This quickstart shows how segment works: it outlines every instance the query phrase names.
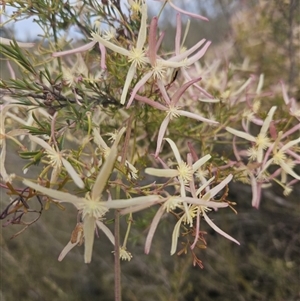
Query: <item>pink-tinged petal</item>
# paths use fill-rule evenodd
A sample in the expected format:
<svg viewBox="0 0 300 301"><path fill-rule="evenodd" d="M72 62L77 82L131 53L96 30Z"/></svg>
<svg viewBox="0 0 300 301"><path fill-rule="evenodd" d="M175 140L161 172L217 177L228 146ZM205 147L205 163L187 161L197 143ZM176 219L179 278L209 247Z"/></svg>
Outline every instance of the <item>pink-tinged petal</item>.
<svg viewBox="0 0 300 301"><path fill-rule="evenodd" d="M161 124L158 135L156 151L155 152L155 157L157 158L159 154L161 147L163 138L170 120L170 119L169 115L167 115Z"/></svg>
<svg viewBox="0 0 300 301"><path fill-rule="evenodd" d="M203 39L201 40L193 46L185 51L167 60L167 61L171 63L171 62L175 63L176 62L181 62L185 59L190 55L195 52L198 48L202 46L206 40L207 39ZM163 64L164 65L165 61Z"/></svg>
<svg viewBox="0 0 300 301"><path fill-rule="evenodd" d="M191 57L187 59L186 64L188 66L192 65L196 62L201 59L206 52L209 47L211 43L212 42L208 41L201 50Z"/></svg>
<svg viewBox="0 0 300 301"><path fill-rule="evenodd" d="M240 131L234 129L230 127L226 127L225 129L232 134L241 138L243 138L249 141L254 142L256 141L256 138L253 136L247 133Z"/></svg>
<svg viewBox="0 0 300 301"><path fill-rule="evenodd" d="M180 153L176 145L171 139L168 138L164 139L168 142L171 147L176 159L176 160L179 165L182 161L182 157L181 159Z"/></svg>
<svg viewBox="0 0 300 301"><path fill-rule="evenodd" d="M157 81L157 84L162 94L163 98L164 99L166 103L170 105L171 103L171 101L169 97L163 82L160 80L161 81Z"/></svg>
<svg viewBox="0 0 300 301"><path fill-rule="evenodd" d="M182 116L183 116L194 119L207 123L212 124L219 124L219 122L212 120L208 119L197 114L181 110L176 111Z"/></svg>
<svg viewBox="0 0 300 301"><path fill-rule="evenodd" d="M156 213L151 223L148 234L146 239L145 248L145 253L148 254L149 254L153 238L155 232L159 222L161 218L165 211L163 206L162 205Z"/></svg>
<svg viewBox="0 0 300 301"><path fill-rule="evenodd" d="M77 246L78 242L72 243L70 240L68 243L61 252L58 258L58 261L62 261L67 254L76 246Z"/></svg>
<svg viewBox="0 0 300 301"><path fill-rule="evenodd" d="M180 201L181 200L189 204L195 204L193 205L203 206L211 208L224 208L228 207L228 203L216 202L212 201L208 201L202 198L183 197L180 197Z"/></svg>
<svg viewBox="0 0 300 301"><path fill-rule="evenodd" d="M86 263L90 263L92 258L92 254L94 241L95 233L96 220L94 217L90 216L86 216L83 221L84 241L84 262Z"/></svg>
<svg viewBox="0 0 300 301"><path fill-rule="evenodd" d="M195 82L194 87L196 88L207 97L210 99L214 100L214 97L203 88L197 84ZM189 74L186 70L187 69L182 68L181 71L185 79L189 80L188 81L192 80L192 79ZM200 101L204 102L203 100L199 99ZM219 100L215 100L218 102L219 102Z"/></svg>
<svg viewBox="0 0 300 301"><path fill-rule="evenodd" d="M169 178L177 177L178 175L178 170L174 169L162 169L150 168L146 168L145 171L145 173L151 175L159 177L171 177Z"/></svg>
<svg viewBox="0 0 300 301"><path fill-rule="evenodd" d="M100 42L99 44L98 42L101 56L100 66L102 70L106 70L107 69L106 62L106 49Z"/></svg>
<svg viewBox="0 0 300 301"><path fill-rule="evenodd" d="M139 90L148 80L153 75L153 71L149 71L151 72L146 73L139 81L135 86L132 92L129 100L127 104L126 108L129 108L133 101L136 95L136 94Z"/></svg>
<svg viewBox="0 0 300 301"><path fill-rule="evenodd" d="M83 187L84 189L85 185L81 178L80 177L77 173L74 168L66 159L62 158L62 163L65 168L72 179L77 186L82 189Z"/></svg>
<svg viewBox="0 0 300 301"><path fill-rule="evenodd" d="M182 25L181 21L181 17L180 13L177 13L176 16L176 27L175 44L175 54L178 55L180 54L180 49L181 33L181 25Z"/></svg>
<svg viewBox="0 0 300 301"><path fill-rule="evenodd" d="M177 6L176 6L170 1L167 2L170 4L171 8L172 7L177 11L184 14L194 18L199 19L206 21L209 21L209 19L203 16L193 13L186 11L182 9Z"/></svg>
<svg viewBox="0 0 300 301"><path fill-rule="evenodd" d="M80 198L74 195L64 192L53 189L47 188L39 185L27 180L23 180L23 184L36 190L37 191L61 202L70 203L74 205L77 209L82 209L83 204L87 201L84 198Z"/></svg>
<svg viewBox="0 0 300 301"><path fill-rule="evenodd" d="M136 94L135 97L135 99L139 101L147 104L159 110L163 111L167 111L168 109L168 108L157 102L146 97L142 96Z"/></svg>
<svg viewBox="0 0 300 301"><path fill-rule="evenodd" d="M200 159L198 160L192 165L193 171L194 172L196 171L209 160L211 159L211 155L209 154L206 155Z"/></svg>
<svg viewBox="0 0 300 301"><path fill-rule="evenodd" d="M195 229L196 231L194 241L192 245L191 246L192 251L195 247L197 243L199 238L200 224L200 207L197 208L196 223Z"/></svg>
<svg viewBox="0 0 300 301"><path fill-rule="evenodd" d="M180 87L172 97L172 98L171 102L175 107L180 98L187 89L192 85L197 82L201 80L201 77L198 77L186 83Z"/></svg>
<svg viewBox="0 0 300 301"><path fill-rule="evenodd" d="M113 245L115 245L115 239L113 234L109 228L102 222L98 220L96 220L96 224L100 230L104 233Z"/></svg>
<svg viewBox="0 0 300 301"><path fill-rule="evenodd" d="M156 62L156 50L157 52L156 45L156 39L157 27L158 19L156 16L152 18L149 29L148 45L149 45L148 51L148 55L150 63L153 66L155 66Z"/></svg>
<svg viewBox="0 0 300 301"><path fill-rule="evenodd" d="M22 48L30 48L34 46L36 44L32 43L27 43L15 41L21 49ZM14 40L9 39L1 37L0 38L0 44L10 46L12 45L10 44L14 42Z"/></svg>
<svg viewBox="0 0 300 301"><path fill-rule="evenodd" d="M117 135L116 139L110 150L109 154L106 159L96 179L91 192L91 197L94 201L95 200L99 197L100 197L103 191L114 167L115 162L117 158L118 151L117 147L122 135L125 132L126 128L122 128Z"/></svg>
<svg viewBox="0 0 300 301"><path fill-rule="evenodd" d="M273 106L268 113L268 114L261 128L260 133L262 135L266 135L267 132L269 128L271 122L273 118L273 116L277 108L276 106Z"/></svg>
<svg viewBox="0 0 300 301"><path fill-rule="evenodd" d="M241 244L235 239L226 233L214 224L209 218L205 212L203 212L203 216L205 220L209 225L211 228L215 230L215 231L223 236L229 240L233 241L234 242L239 245Z"/></svg>
<svg viewBox="0 0 300 301"><path fill-rule="evenodd" d="M130 85L134 76L136 71L136 67L134 63L132 63L128 71L124 85L122 92L120 104L125 104L126 98L128 91Z"/></svg>
<svg viewBox="0 0 300 301"><path fill-rule="evenodd" d="M93 41L89 43L79 47L72 49L64 51L59 52L55 52L51 55L54 57L59 57L72 54L83 52L88 50L92 48L93 48L96 43L96 41Z"/></svg>
<svg viewBox="0 0 300 301"><path fill-rule="evenodd" d="M181 224L183 219L185 216L184 214L177 222L174 228L172 235L172 241L170 254L172 255L176 252L178 240L180 229Z"/></svg>
<svg viewBox="0 0 300 301"><path fill-rule="evenodd" d="M218 193L232 180L233 176L232 174L229 174L223 181L216 186L209 190L203 197L203 199L210 199L212 198Z"/></svg>
<svg viewBox="0 0 300 301"><path fill-rule="evenodd" d="M257 210L259 207L261 195L261 184L260 186L258 182L257 184L257 181L254 175L252 174L250 174L251 187L252 191L252 206L256 208Z"/></svg>
<svg viewBox="0 0 300 301"><path fill-rule="evenodd" d="M138 49L142 49L145 43L147 35L147 5L146 3L142 3L141 14L141 23L139 32L136 47Z"/></svg>
<svg viewBox="0 0 300 301"><path fill-rule="evenodd" d="M156 43L156 54L158 50L161 45L165 35L165 32L161 32L161 33Z"/></svg>
<svg viewBox="0 0 300 301"><path fill-rule="evenodd" d="M110 209L121 209L125 208L139 205L144 204L148 204L149 207L149 205L159 201L160 199L161 198L157 195L148 195L150 196L145 196L132 198L126 199L118 199L107 201L105 204L106 207Z"/></svg>

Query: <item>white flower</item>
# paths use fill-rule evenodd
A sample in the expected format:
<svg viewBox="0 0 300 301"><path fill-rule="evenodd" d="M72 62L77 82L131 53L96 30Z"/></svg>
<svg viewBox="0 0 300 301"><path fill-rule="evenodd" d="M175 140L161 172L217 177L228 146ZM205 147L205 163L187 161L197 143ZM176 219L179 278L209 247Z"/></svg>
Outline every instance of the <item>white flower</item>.
<svg viewBox="0 0 300 301"><path fill-rule="evenodd" d="M132 198L131 199L102 201L102 197L103 191L114 167L115 161L117 157L117 147L125 128L123 128L119 133L113 145L110 150L110 152L97 177L91 191L86 194L85 197L80 197L67 193L43 187L27 180L23 181L24 185L28 186L36 190L61 202L61 203L65 202L73 204L79 211L81 213L83 226L84 243L85 247L84 258L85 263L89 263L91 262L94 239L94 235L96 224L107 236L114 243L113 238L108 228L102 223L104 216L109 209L119 209L133 207L142 204L148 204L148 206L159 201L159 196L155 195Z"/></svg>

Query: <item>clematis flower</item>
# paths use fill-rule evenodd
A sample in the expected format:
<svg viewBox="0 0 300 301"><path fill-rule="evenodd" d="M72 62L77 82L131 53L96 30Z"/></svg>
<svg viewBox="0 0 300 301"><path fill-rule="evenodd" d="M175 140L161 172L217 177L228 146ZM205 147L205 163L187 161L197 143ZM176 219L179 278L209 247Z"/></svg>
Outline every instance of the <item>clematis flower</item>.
<svg viewBox="0 0 300 301"><path fill-rule="evenodd" d="M53 184L57 181L60 171L61 173L62 166L64 166L66 170L76 185L80 188L84 188L84 183L71 164L64 158L62 153L57 150L56 150L54 146L51 146L42 139L35 136L29 135L28 136L31 141L36 143L44 148L48 158L50 159L50 164L53 168L51 175L50 182L52 184Z"/></svg>
<svg viewBox="0 0 300 301"><path fill-rule="evenodd" d="M121 104L125 103L129 87L136 72L136 68L144 65L147 61L145 56L144 45L146 40L147 28L147 7L146 3L142 3L141 8L141 25L137 39L136 46L129 50L116 45L105 39L98 34L93 32L92 34L92 38L94 42L96 41L115 52L128 57L129 61L131 65L128 71L122 93L121 98Z"/></svg>
<svg viewBox="0 0 300 301"><path fill-rule="evenodd" d="M170 100L165 88L163 84L158 86L162 93L163 98L166 102L166 106L160 103L152 100L146 97L138 95L135 96L135 99L139 101L150 105L153 107L158 109L162 111L166 111L167 114L160 127L158 135L157 144L155 155L156 158L160 151L161 145L170 120L177 117L182 116L188 117L193 119L212 124L218 124L218 122L205 118L197 114L182 110L180 108L177 104L180 98L185 91L193 84L202 78L196 78L185 84L176 91L171 100Z"/></svg>
<svg viewBox="0 0 300 301"><path fill-rule="evenodd" d="M253 143L255 145L248 150L248 154L250 158L250 159L255 160L259 163L261 163L263 159L264 154L264 150L270 146L271 144L270 140L267 136L267 132L268 130L274 114L276 110L276 106L273 106L268 113L268 114L262 125L261 129L259 133L256 137L248 133L236 130L230 127L226 127L226 130L232 134L239 137L247 140Z"/></svg>
<svg viewBox="0 0 300 301"><path fill-rule="evenodd" d="M85 197L80 197L64 192L44 187L27 180L23 181L24 185L28 186L48 196L57 200L62 203L64 202L73 204L79 211L82 218L84 242L84 259L85 263L90 263L92 258L92 254L94 239L94 234L96 226L106 234L112 242L112 238L107 229L107 228L102 221L106 213L111 209L119 209L126 208L142 204L150 205L159 202L159 196L153 195L121 200L115 200L103 201L102 198L103 191L110 176L114 166L117 155L117 147L122 135L125 131L124 127L118 134L107 158L100 171L90 192L86 193ZM68 251L70 250L69 246L60 258Z"/></svg>
<svg viewBox="0 0 300 301"><path fill-rule="evenodd" d="M266 171L271 164L275 164L280 166L285 173L288 174L298 180L300 180L300 176L293 171L292 167L295 165L292 160L289 159L286 154L289 149L294 146L300 143L300 138L290 141L280 146L280 139L282 138L283 134L284 133L280 132L276 140L270 147L267 153L266 152L266 157L268 157L268 153L272 151L273 155L271 159L264 163L262 167L258 176L259 178L262 174L262 173Z"/></svg>
<svg viewBox="0 0 300 301"><path fill-rule="evenodd" d="M156 37L158 18L153 16L150 26L149 31L148 42L149 46L147 54L147 60L151 65L151 70L144 75L142 77L137 83L132 91L131 96L126 107L129 108L132 103L134 99L136 94L143 85L152 77L154 77L160 87L164 85L163 82L164 75L168 67L169 68L173 68L182 67L186 68L192 65L202 57L206 52L211 43L210 41L204 42L207 40L203 39L195 45L189 49L182 53L178 52L175 53L175 56L168 59L162 59L156 54L161 42L160 38L157 42ZM191 57L188 56L201 47L205 43L205 45L195 54Z"/></svg>
<svg viewBox="0 0 300 301"><path fill-rule="evenodd" d="M216 226L208 216L206 212L210 211L212 209L228 207L228 204L214 201L213 198L232 180L232 175L228 175L223 181L213 188L207 191L204 195L199 197L200 193L214 180L214 176L196 191L192 191L192 197L186 197L185 194L180 196L172 196L160 207L152 221L146 240L145 249L145 253L148 254L151 246L152 240L159 222L165 212L169 213L172 210L181 209L185 212L183 214L176 224L173 231L172 237L171 256L176 252L180 228L182 223L192 226L196 217L196 235L200 230L200 218L202 215L205 220L214 230L228 239L238 244L240 243ZM198 237L196 236L194 241L197 241ZM185 207L189 208L186 212Z"/></svg>

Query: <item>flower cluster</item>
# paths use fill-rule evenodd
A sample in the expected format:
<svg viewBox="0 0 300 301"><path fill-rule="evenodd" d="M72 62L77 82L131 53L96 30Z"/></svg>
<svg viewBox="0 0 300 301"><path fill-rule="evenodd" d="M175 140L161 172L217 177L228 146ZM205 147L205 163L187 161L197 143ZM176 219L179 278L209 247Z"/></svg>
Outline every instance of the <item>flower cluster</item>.
<svg viewBox="0 0 300 301"><path fill-rule="evenodd" d="M1 51L6 58L11 80L0 80L1 92L4 96L0 108L0 163L1 187L22 200L22 216L26 214L33 199L60 207L69 202L77 209L76 224L70 240L59 256L60 262L73 247L84 244L84 262L91 262L95 235L99 228L114 246L114 253L124 260L129 260L133 257L127 249L127 242L135 212L144 210L154 206L158 208L152 221L146 220L150 223L144 251L149 253L154 235L162 218L174 223L171 247L171 255L177 253L179 237L185 239L184 249L193 253L200 244L206 247L201 219L222 236L238 244L237 240L219 228L212 219L223 208L232 208L235 203L229 200L229 183L239 180L252 186L252 205L258 209L263 190L274 182L282 186L287 196L300 178L296 169L300 162L299 145L299 108L295 99L289 97L285 85L281 83L282 94L273 106L269 93L263 91L264 75L257 79L254 74L246 78L234 73L236 66L223 65L220 59L204 64L202 58L211 47L211 42L201 37L193 46L185 49L185 38L188 33L188 26L183 38L181 14L207 22L205 17L181 10L170 1L165 1L177 12L174 51L164 51L165 33L158 30L159 15L148 20L148 4L143 0L130 0L128 20L121 13L119 18L108 18L105 9L99 4L99 14L93 10L93 15L104 16L91 27L84 27L87 43L68 50L60 51L69 41L63 40L49 43L49 50L30 44L1 39ZM108 223L111 211L130 216L123 244L114 235ZM16 164L12 173L6 169L12 143L17 149L23 164ZM17 63L26 78L18 80L10 61ZM29 47L33 47L32 56L23 52ZM247 63L238 68L248 74ZM13 199L7 206L5 213L9 214ZM105 21L108 25L103 31L100 27ZM18 187L21 180L26 189ZM14 223L21 222L15 217Z"/></svg>

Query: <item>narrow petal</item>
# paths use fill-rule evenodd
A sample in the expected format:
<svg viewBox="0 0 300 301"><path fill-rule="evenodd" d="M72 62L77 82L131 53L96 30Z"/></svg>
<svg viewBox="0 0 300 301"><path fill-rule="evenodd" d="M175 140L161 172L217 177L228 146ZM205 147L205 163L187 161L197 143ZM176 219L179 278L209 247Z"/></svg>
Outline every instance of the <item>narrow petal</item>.
<svg viewBox="0 0 300 301"><path fill-rule="evenodd" d="M266 135L267 132L269 128L271 122L273 118L273 116L277 108L276 106L273 106L268 113L268 114L261 128L260 133L262 135Z"/></svg>
<svg viewBox="0 0 300 301"><path fill-rule="evenodd" d="M207 39L203 39L201 40L193 46L185 51L167 60L167 62L172 63L179 62L177 63L182 63L188 56L194 52L200 47L203 45L206 40Z"/></svg>
<svg viewBox="0 0 300 301"><path fill-rule="evenodd" d="M80 177L77 173L74 168L66 159L62 158L62 162L68 173L71 177L76 185L80 188L84 188L85 184L84 183Z"/></svg>
<svg viewBox="0 0 300 301"><path fill-rule="evenodd" d="M220 192L228 183L232 180L233 176L232 174L229 174L223 181L216 186L209 190L203 197L203 199L206 199L207 196L209 196L209 199L213 198L216 194Z"/></svg>
<svg viewBox="0 0 300 301"><path fill-rule="evenodd" d="M211 155L209 154L205 155L205 156L198 160L192 165L194 173L196 171L203 165L208 161L211 159Z"/></svg>
<svg viewBox="0 0 300 301"><path fill-rule="evenodd" d="M207 123L212 124L219 124L219 122L205 118L200 115L193 113L181 110L176 111L182 116L183 116L197 120Z"/></svg>
<svg viewBox="0 0 300 301"><path fill-rule="evenodd" d="M211 45L211 41L207 41L203 48L196 53L196 54L191 57L187 59L186 64L186 66L188 66L192 65L203 57L210 45Z"/></svg>
<svg viewBox="0 0 300 301"><path fill-rule="evenodd" d="M163 139L169 123L170 119L169 115L167 115L161 124L160 127L157 140L157 144L155 153L155 157L157 158L159 154L161 147Z"/></svg>
<svg viewBox="0 0 300 301"><path fill-rule="evenodd" d="M300 176L295 173L290 166L283 161L283 162L280 163L280 165L284 171L296 179L300 180Z"/></svg>
<svg viewBox="0 0 300 301"><path fill-rule="evenodd" d="M29 139L37 144L38 144L44 148L44 149L49 151L52 152L53 152L53 149L52 148L47 142L40 138L36 136L30 135L28 135Z"/></svg>
<svg viewBox="0 0 300 301"><path fill-rule="evenodd" d="M161 218L164 213L164 206L161 206L157 212L156 213L151 223L148 234L146 239L145 248L145 253L148 254L149 254L152 242L154 235L155 232L159 222Z"/></svg>
<svg viewBox="0 0 300 301"><path fill-rule="evenodd" d="M134 76L136 71L136 67L134 63L132 63L128 71L124 85L122 92L120 104L125 104L126 98L128 91L130 85Z"/></svg>
<svg viewBox="0 0 300 301"><path fill-rule="evenodd" d="M239 245L241 244L235 239L226 233L215 225L209 218L205 212L203 212L203 215L205 220L209 225L212 228L218 233L225 237L226 238L234 242Z"/></svg>
<svg viewBox="0 0 300 301"><path fill-rule="evenodd" d="M149 195L151 196L146 196L138 197L127 199L119 199L108 201L104 204L108 207L106 208L115 209L120 209L129 207L134 206L141 205L141 203L144 204L152 204L159 201L160 199L159 195Z"/></svg>
<svg viewBox="0 0 300 301"><path fill-rule="evenodd" d="M129 108L133 101L136 95L136 94L139 90L148 80L153 75L153 71L149 71L151 72L146 73L139 81L135 86L131 93L131 95L126 107L127 108Z"/></svg>
<svg viewBox="0 0 300 301"><path fill-rule="evenodd" d="M117 158L118 151L117 147L122 135L125 132L126 128L122 128L119 132L114 143L111 148L109 154L106 159L96 179L91 192L91 198L94 200L101 196L102 193L111 174L114 167L115 162Z"/></svg>
<svg viewBox="0 0 300 301"><path fill-rule="evenodd" d="M101 37L99 34L95 33L92 32L91 35L94 41L96 41L100 43L111 50L125 56L130 56L130 51L129 51L124 48L120 47Z"/></svg>
<svg viewBox="0 0 300 301"><path fill-rule="evenodd" d="M151 175L159 177L170 177L170 178L178 176L178 171L175 169L162 169L150 168L146 168L145 171L145 173Z"/></svg>
<svg viewBox="0 0 300 301"><path fill-rule="evenodd" d="M92 258L93 244L94 244L95 230L96 220L95 218L90 216L86 216L83 221L84 241L84 248L85 246L84 255L84 262L86 263L90 263Z"/></svg>
<svg viewBox="0 0 300 301"><path fill-rule="evenodd" d="M59 200L59 201L73 204L77 209L82 208L82 204L83 204L87 201L83 198L80 198L74 195L64 192L44 187L34 183L28 180L23 180L23 184L26 186L30 187L54 199Z"/></svg>
<svg viewBox="0 0 300 301"><path fill-rule="evenodd" d="M247 133L240 131L234 129L230 127L226 127L225 129L229 132L234 135L245 139L249 141L254 142L256 141L255 137Z"/></svg>
<svg viewBox="0 0 300 301"><path fill-rule="evenodd" d="M58 261L62 261L67 254L76 246L77 246L78 242L72 243L70 240L68 243L61 252L58 258Z"/></svg>
<svg viewBox="0 0 300 301"><path fill-rule="evenodd" d="M282 148L281 147L281 151L285 151L292 147L293 146L299 143L300 143L300 136L299 138L288 142L289 143L284 144Z"/></svg>
<svg viewBox="0 0 300 301"><path fill-rule="evenodd" d="M96 223L98 227L108 238L113 245L115 245L115 239L113 234L109 228L102 222L98 220L96 220Z"/></svg>
<svg viewBox="0 0 300 301"><path fill-rule="evenodd" d="M93 41L89 43L79 47L72 49L64 51L59 52L55 52L51 55L54 57L59 57L76 53L78 53L86 51L92 48L93 48L96 43L96 41Z"/></svg>
<svg viewBox="0 0 300 301"><path fill-rule="evenodd" d="M169 144L171 147L176 159L176 160L179 165L182 161L179 150L178 149L176 145L171 139L167 138L164 139L169 143Z"/></svg>
<svg viewBox="0 0 300 301"><path fill-rule="evenodd" d="M228 204L226 203L210 201L206 201L205 199L201 198L183 197L179 198L183 201L184 201L189 204L191 204L208 207L211 208L224 208L228 207Z"/></svg>
<svg viewBox="0 0 300 301"><path fill-rule="evenodd" d="M194 18L199 19L206 21L209 21L209 19L203 16L193 13L186 11L177 6L176 6L171 2L173 1L168 1L168 2L170 5L172 7L177 11L184 14Z"/></svg>
<svg viewBox="0 0 300 301"><path fill-rule="evenodd" d="M155 101L146 97L142 96L136 94L135 97L135 99L139 101L147 104L159 110L163 111L167 111L167 108L158 102Z"/></svg>
<svg viewBox="0 0 300 301"><path fill-rule="evenodd" d="M170 254L172 255L176 252L178 241L179 234L180 230L180 228L182 221L185 216L184 214L177 222L174 228L172 235L172 241Z"/></svg>
<svg viewBox="0 0 300 301"><path fill-rule="evenodd" d="M156 16L152 18L149 29L148 42L149 49L148 50L148 54L149 60L152 66L155 66L156 62L156 50L157 52L156 45L156 39L157 27L158 19Z"/></svg>
<svg viewBox="0 0 300 301"><path fill-rule="evenodd" d="M175 107L180 98L187 89L192 85L197 82L201 80L201 77L198 77L186 83L180 87L172 97L172 101L171 102Z"/></svg>
<svg viewBox="0 0 300 301"><path fill-rule="evenodd" d="M144 1L144 3L142 3L141 15L142 15L141 19L141 23L139 32L136 46L138 50L139 49L142 49L145 43L147 34L147 5Z"/></svg>

